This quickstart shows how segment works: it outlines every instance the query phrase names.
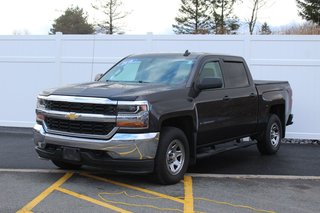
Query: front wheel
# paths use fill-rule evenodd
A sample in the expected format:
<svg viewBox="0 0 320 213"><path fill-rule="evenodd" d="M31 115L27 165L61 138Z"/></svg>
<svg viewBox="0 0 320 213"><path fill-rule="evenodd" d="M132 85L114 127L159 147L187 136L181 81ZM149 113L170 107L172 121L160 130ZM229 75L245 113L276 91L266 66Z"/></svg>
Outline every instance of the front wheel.
<svg viewBox="0 0 320 213"><path fill-rule="evenodd" d="M155 168L154 172L158 180L162 184L174 184L180 181L183 177L187 169L189 161L189 148L187 139L183 131L177 128L173 127L164 127L161 132L160 136L160 140L155 161Z"/></svg>
<svg viewBox="0 0 320 213"><path fill-rule="evenodd" d="M260 152L260 153L269 155L274 154L279 150L281 142L282 136L282 125L280 120L278 116L274 114L272 114L269 118L266 128L263 133L262 133L258 139L257 147Z"/></svg>

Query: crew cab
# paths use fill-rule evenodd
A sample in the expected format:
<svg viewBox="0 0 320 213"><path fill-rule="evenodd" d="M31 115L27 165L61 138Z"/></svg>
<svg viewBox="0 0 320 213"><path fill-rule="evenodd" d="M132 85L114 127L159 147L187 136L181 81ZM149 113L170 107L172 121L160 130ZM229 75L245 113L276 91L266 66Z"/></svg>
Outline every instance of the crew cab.
<svg viewBox="0 0 320 213"><path fill-rule="evenodd" d="M182 179L189 165L195 165L198 158L241 147L257 144L258 150L263 154L275 154L279 149L281 142L286 132L286 126L292 124L292 91L288 82L282 81L253 81L248 66L242 57L201 53L187 52L174 54L168 53L132 55L124 58L103 74L97 76L96 81L47 90L42 92L37 98L36 121L34 128L34 136L35 148L40 158L49 159L57 166L64 169L78 169L83 165L89 165L126 173L153 173L161 184L174 184Z"/></svg>

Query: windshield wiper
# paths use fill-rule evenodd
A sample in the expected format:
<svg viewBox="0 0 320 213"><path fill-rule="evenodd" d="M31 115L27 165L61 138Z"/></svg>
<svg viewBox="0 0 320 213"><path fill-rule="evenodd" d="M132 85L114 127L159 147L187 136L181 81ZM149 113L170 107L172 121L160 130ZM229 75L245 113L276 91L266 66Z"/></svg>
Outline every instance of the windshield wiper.
<svg viewBox="0 0 320 213"><path fill-rule="evenodd" d="M135 81L133 82L142 83L152 83L150 82L139 80L140 81Z"/></svg>
<svg viewBox="0 0 320 213"><path fill-rule="evenodd" d="M132 81L124 81L122 82L135 83L151 83L153 82L149 82L141 80L136 80Z"/></svg>
<svg viewBox="0 0 320 213"><path fill-rule="evenodd" d="M109 80L104 81L107 82L114 82L123 83L121 82L126 83L152 83L150 82L140 80L134 81L119 81Z"/></svg>

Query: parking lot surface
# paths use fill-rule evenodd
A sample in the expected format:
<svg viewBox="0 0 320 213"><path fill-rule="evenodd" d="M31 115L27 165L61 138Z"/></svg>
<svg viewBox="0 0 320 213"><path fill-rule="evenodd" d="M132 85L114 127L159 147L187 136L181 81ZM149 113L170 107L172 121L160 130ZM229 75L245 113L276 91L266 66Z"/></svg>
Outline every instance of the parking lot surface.
<svg viewBox="0 0 320 213"><path fill-rule="evenodd" d="M275 212L319 212L320 200L320 179L283 179L239 178L206 178L186 176L184 180L177 184L170 186L161 186L154 183L150 177L99 175L69 172L65 173L35 173L1 172L0 176L1 188L0 198L1 202L0 212L264 212L268 213Z"/></svg>
<svg viewBox="0 0 320 213"><path fill-rule="evenodd" d="M118 175L87 167L79 171L67 171L59 170L49 162L38 160L33 148L32 136L28 131L14 133L10 132L0 133L0 213L21 212L291 212L320 212L320 166L319 161L320 145L301 145L283 144L278 154L274 156L261 156L254 147L224 153L205 159L200 160L196 166L190 168L183 181L177 184L169 186L163 186L156 183L151 175Z"/></svg>

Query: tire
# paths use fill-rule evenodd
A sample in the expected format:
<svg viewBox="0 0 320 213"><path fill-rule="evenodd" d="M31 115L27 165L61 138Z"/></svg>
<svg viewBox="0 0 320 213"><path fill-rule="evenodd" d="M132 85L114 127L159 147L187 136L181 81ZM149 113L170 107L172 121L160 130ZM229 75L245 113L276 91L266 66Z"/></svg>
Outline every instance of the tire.
<svg viewBox="0 0 320 213"><path fill-rule="evenodd" d="M280 147L282 136L282 125L280 120L278 116L274 114L271 114L269 118L266 128L263 133L262 133L258 139L258 141L257 145L258 149L261 154L270 155L277 153Z"/></svg>
<svg viewBox="0 0 320 213"><path fill-rule="evenodd" d="M54 165L62 169L71 170L77 170L81 168L82 166L81 164L77 164L69 163L63 161L57 160L51 160Z"/></svg>
<svg viewBox="0 0 320 213"><path fill-rule="evenodd" d="M186 171L188 167L189 161L189 150L188 141L183 131L177 128L173 127L164 127L161 131L160 135L160 139L158 147L157 154L155 160L155 166L154 173L159 183L166 185L174 184L178 182L183 178Z"/></svg>

